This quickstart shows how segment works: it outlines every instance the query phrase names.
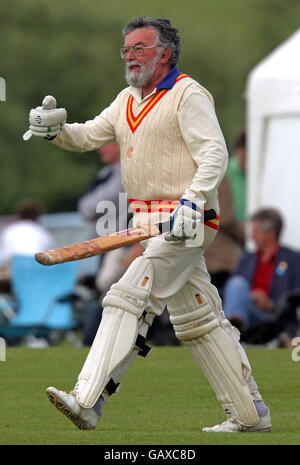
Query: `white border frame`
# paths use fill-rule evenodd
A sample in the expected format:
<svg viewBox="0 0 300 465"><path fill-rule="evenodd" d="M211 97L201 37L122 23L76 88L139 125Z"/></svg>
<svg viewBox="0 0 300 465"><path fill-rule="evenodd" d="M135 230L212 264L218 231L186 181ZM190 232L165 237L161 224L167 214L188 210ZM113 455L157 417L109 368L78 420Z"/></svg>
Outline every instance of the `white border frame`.
<svg viewBox="0 0 300 465"><path fill-rule="evenodd" d="M6 83L4 78L0 77L0 101L6 101Z"/></svg>

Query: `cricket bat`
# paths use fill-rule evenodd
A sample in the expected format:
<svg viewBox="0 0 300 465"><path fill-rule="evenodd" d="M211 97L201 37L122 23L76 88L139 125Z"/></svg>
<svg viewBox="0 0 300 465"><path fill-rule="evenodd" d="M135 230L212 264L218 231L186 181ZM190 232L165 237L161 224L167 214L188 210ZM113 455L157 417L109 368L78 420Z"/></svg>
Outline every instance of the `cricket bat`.
<svg viewBox="0 0 300 465"><path fill-rule="evenodd" d="M63 263L73 261L84 259L105 253L112 250L125 246L131 245L135 243L150 239L151 237L155 237L170 229L170 223L168 222L162 223L155 225L148 225L144 227L131 228L108 235L65 246L60 248L53 249L35 254L36 261L43 265L49 266ZM216 211L212 209L204 212L204 221L210 220L216 218Z"/></svg>

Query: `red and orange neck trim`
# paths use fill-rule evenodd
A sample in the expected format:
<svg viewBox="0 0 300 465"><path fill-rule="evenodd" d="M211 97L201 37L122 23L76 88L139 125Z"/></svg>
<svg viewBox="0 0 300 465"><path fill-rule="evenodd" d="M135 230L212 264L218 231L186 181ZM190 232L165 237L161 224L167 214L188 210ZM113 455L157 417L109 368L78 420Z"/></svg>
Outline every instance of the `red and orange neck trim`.
<svg viewBox="0 0 300 465"><path fill-rule="evenodd" d="M134 115L133 110L133 103L134 97L130 94L127 102L127 106L126 113L127 121L132 132L134 133L141 123L146 116L161 99L170 89L162 89L157 91L137 116ZM188 77L188 75L180 73L178 76L174 84L174 85L182 79Z"/></svg>

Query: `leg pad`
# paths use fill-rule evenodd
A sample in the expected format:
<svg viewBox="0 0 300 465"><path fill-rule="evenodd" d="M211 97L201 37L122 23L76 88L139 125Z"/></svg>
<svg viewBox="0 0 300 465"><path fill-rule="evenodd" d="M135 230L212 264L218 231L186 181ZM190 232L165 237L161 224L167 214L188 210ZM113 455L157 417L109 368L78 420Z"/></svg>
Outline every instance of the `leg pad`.
<svg viewBox="0 0 300 465"><path fill-rule="evenodd" d="M86 409L93 406L112 378L116 382L115 374L127 359L131 358L131 354L134 350L139 332L139 323L150 294L153 276L152 263L144 257L138 257L129 267L119 282L113 285L102 302L103 310L102 319L87 358L79 375L77 384L74 389L78 403ZM142 341L141 347L142 353L146 353L145 341Z"/></svg>
<svg viewBox="0 0 300 465"><path fill-rule="evenodd" d="M214 391L226 415L234 417L241 424L245 426L255 426L259 420L243 371L243 360L234 340L222 326L222 322L217 317L208 299L193 287L187 285L184 290L176 295L176 302L173 298L173 306L169 308L171 314L170 319L174 326L176 336L186 344L195 359L202 369ZM191 311L185 311L186 307Z"/></svg>

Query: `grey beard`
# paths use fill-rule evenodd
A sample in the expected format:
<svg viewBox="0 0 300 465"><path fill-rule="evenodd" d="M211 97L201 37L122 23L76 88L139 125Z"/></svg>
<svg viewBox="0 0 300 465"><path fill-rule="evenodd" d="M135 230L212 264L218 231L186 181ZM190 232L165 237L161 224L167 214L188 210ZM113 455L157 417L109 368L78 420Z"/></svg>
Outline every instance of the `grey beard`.
<svg viewBox="0 0 300 465"><path fill-rule="evenodd" d="M125 73L125 77L127 82L129 86L132 86L138 88L144 87L149 81L151 77L151 76L146 75L144 72L138 73L132 72L126 69Z"/></svg>
<svg viewBox="0 0 300 465"><path fill-rule="evenodd" d="M155 71L157 63L159 59L159 57L155 58L154 58L152 62L151 62L147 65L140 65L142 70L138 73L134 72L128 70L127 66L126 65L125 72L125 77L128 84L129 85L137 88L141 88L147 85L151 79Z"/></svg>

